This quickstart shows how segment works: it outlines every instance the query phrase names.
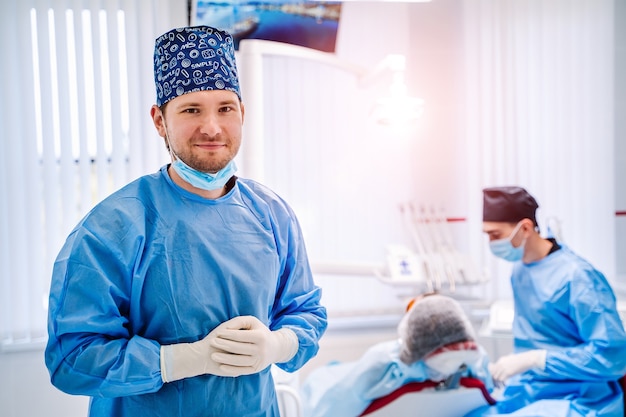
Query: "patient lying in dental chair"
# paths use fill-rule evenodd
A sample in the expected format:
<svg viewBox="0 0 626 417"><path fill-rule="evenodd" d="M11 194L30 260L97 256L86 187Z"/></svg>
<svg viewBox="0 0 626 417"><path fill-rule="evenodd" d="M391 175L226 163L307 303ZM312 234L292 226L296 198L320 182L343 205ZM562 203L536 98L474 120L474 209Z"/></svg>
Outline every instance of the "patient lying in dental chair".
<svg viewBox="0 0 626 417"><path fill-rule="evenodd" d="M492 391L493 384L487 370L488 359L484 350L477 344L472 326L459 303L450 297L437 294L427 294L417 298L410 303L398 327L399 339L377 344L368 349L358 361L332 364L314 370L304 382L301 391L304 417L356 417L361 415L373 401L393 392L404 385L412 382L435 381L444 389L456 387L461 377L477 378L483 381L487 390Z"/></svg>

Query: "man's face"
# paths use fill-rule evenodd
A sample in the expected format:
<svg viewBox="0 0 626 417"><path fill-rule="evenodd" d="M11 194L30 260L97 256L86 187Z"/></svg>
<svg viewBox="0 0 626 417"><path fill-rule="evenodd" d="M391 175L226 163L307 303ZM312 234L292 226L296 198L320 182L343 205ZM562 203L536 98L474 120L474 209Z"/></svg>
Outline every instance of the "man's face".
<svg viewBox="0 0 626 417"><path fill-rule="evenodd" d="M177 97L168 102L164 112L154 105L151 112L155 126L162 137L166 138L173 153L172 157L178 157L185 163L198 171L214 173L222 169L236 156L241 143L244 109L236 94L230 91L222 90L192 92Z"/></svg>

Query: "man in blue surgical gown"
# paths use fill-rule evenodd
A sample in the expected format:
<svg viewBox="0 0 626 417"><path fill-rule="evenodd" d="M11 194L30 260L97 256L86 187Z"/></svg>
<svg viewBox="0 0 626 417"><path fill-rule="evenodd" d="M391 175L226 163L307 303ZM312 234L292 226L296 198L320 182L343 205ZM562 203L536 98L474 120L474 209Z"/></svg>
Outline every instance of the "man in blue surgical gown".
<svg viewBox="0 0 626 417"><path fill-rule="evenodd" d="M54 385L66 393L91 396L90 417L158 416L171 417L278 416L278 407L269 366L274 363L288 371L297 370L318 352L318 341L326 329L326 310L320 304L320 290L313 281L300 228L292 209L271 190L253 181L236 177L233 159L240 147L244 108L241 101L232 36L211 27L177 28L156 39L154 57L157 103L150 112L155 126L171 155L172 163L127 185L98 204L72 231L55 261L50 293L48 330L50 334L44 357Z"/></svg>
<svg viewBox="0 0 626 417"><path fill-rule="evenodd" d="M496 407L471 416L498 414L510 416L623 416L623 394L617 380L626 373L626 335L616 308L616 298L605 277L589 263L552 238L543 238L539 233L535 213L538 206L535 199L523 188L510 186L484 189L483 231L489 236L491 251L497 256L514 263L511 280L515 309L513 325L514 353L500 358L489 368L495 380L506 382L505 390Z"/></svg>

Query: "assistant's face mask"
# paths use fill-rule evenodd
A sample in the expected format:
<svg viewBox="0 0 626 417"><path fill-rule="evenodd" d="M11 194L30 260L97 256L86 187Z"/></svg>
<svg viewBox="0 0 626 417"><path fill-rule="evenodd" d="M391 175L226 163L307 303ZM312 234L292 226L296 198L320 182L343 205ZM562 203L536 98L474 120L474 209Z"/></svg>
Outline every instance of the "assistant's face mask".
<svg viewBox="0 0 626 417"><path fill-rule="evenodd" d="M445 379L449 376L454 374L460 370L463 365L472 366L480 359L480 354L478 350L458 350L456 351L448 351L430 356L424 359L424 362L428 369L429 378L436 381Z"/></svg>
<svg viewBox="0 0 626 417"><path fill-rule="evenodd" d="M524 253L525 239L518 247L514 247L511 241L516 235L520 229L522 223L520 221L510 235L506 238L490 241L489 244L491 252L496 256L507 261L514 262L521 260Z"/></svg>

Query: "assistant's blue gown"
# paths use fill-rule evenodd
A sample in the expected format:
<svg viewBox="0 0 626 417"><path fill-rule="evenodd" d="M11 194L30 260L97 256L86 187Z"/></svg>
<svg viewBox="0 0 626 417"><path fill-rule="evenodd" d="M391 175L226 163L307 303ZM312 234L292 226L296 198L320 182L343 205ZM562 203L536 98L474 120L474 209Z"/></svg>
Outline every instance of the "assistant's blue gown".
<svg viewBox="0 0 626 417"><path fill-rule="evenodd" d="M582 258L564 246L540 261L528 264L515 263L511 279L515 308L513 325L514 351L520 352L532 349L547 349L545 371L531 370L510 379L497 405L488 410L469 414L473 417L481 415L499 415L527 417L609 416L624 417L622 390L616 381L626 373L626 335L616 308L615 296L605 277Z"/></svg>
<svg viewBox="0 0 626 417"><path fill-rule="evenodd" d="M199 341L219 324L236 316L254 315L272 329L288 326L297 334L300 348L292 360L279 366L288 371L295 371L317 353L319 339L327 326L326 309L320 305L321 290L314 285L300 229L294 214L284 201L267 188L251 180L237 179L233 189L217 200L208 200L175 186L164 167L159 172L138 179L101 202L71 232L54 265L49 304L49 340L44 356L54 385L67 393L91 396L90 416L136 417L141 416L185 417L278 416L278 407L269 367L260 373L234 378L205 375L163 384L160 370L160 345Z"/></svg>

